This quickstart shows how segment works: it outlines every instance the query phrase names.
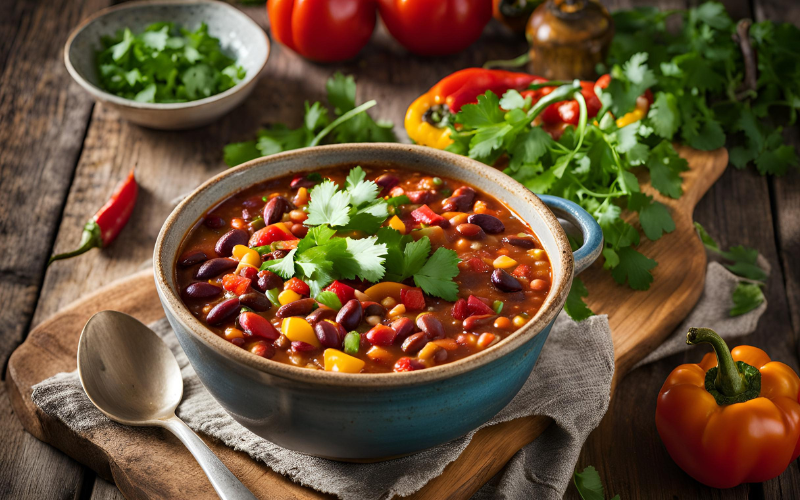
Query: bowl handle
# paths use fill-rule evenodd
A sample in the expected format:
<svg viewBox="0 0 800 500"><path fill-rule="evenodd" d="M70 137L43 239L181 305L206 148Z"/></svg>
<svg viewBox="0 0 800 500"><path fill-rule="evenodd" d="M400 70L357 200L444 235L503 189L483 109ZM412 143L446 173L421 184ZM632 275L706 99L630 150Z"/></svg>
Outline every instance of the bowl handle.
<svg viewBox="0 0 800 500"><path fill-rule="evenodd" d="M566 220L576 226L581 232L584 244L574 252L574 270L576 275L588 268L601 254L603 247L603 237L602 230L594 218L585 210L575 203L556 196L546 195L537 195L554 213L559 218Z"/></svg>

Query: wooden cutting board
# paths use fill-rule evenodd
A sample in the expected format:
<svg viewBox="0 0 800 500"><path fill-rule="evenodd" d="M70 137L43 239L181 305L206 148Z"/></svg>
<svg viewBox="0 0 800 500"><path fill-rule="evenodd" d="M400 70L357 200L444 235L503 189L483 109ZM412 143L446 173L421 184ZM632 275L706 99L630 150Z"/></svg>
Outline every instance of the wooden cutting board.
<svg viewBox="0 0 800 500"><path fill-rule="evenodd" d="M106 429L76 433L41 412L30 400L32 386L57 373L75 371L77 344L83 325L95 312L110 309L126 312L148 324L164 316L155 289L152 272L148 270L116 282L66 308L34 329L9 360L6 381L13 408L26 430L42 441L49 443L91 468L106 480L114 481L127 499L162 498L212 499L216 497L201 469L180 442L163 430L111 426ZM728 162L727 150L704 152L679 147L680 154L689 161L690 170L683 174L684 195L678 200L662 197L649 186L649 178L639 177L643 189L669 207L676 224L676 230L655 242L643 238L639 250L658 262L650 290L641 293L616 284L598 262L581 276L590 292L588 303L595 312L608 314L615 350L616 371L614 385L641 359L658 346L688 313L697 301L703 288L706 265L705 251L693 228L692 213L697 202L723 172ZM543 417L530 417L492 426L479 431L459 459L449 465L442 474L410 499L466 499L504 466L519 449L533 440L549 425L550 420ZM319 499L331 497L296 484L246 455L205 437L205 441L221 459L260 499Z"/></svg>

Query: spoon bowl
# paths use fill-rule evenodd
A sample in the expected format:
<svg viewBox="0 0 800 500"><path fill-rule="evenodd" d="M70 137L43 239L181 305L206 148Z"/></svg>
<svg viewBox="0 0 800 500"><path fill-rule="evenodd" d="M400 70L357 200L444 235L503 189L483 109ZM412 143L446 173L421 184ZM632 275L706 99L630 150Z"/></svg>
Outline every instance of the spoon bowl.
<svg viewBox="0 0 800 500"><path fill-rule="evenodd" d="M112 420L122 424L134 426L157 426L169 430L189 449L205 472L218 495L224 500L252 500L256 498L230 471L189 427L175 415L175 410L182 399L183 381L178 363L167 345L148 327L129 315L114 311L103 311L94 315L84 327L79 342L77 359L79 378L90 401L103 413Z"/></svg>

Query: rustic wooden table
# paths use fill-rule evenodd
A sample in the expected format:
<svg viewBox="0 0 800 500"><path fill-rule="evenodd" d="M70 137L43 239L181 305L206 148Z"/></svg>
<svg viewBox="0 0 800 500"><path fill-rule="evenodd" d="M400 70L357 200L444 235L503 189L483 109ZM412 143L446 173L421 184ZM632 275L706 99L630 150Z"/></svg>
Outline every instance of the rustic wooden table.
<svg viewBox="0 0 800 500"><path fill-rule="evenodd" d="M359 101L378 99L373 115L393 120L400 132L405 108L411 100L449 72L489 60L514 57L524 50L524 43L509 37L493 22L479 42L458 57L425 60L409 56L380 30L371 44L356 61L338 65L313 65L275 44L266 71L254 95L231 114L211 126L192 131L173 133L148 130L120 121L114 113L93 101L66 73L61 53L69 31L88 15L114 2L110 0L5 1L0 3L0 299L0 359L4 365L30 329L76 298L148 264L156 235L175 198L225 168L221 155L223 144L252 137L260 124L275 121L298 124L303 101L323 98L325 79L337 69L355 75L359 85ZM698 205L695 216L724 245L743 244L755 247L770 261L772 272L766 292L769 306L755 333L741 341L762 347L797 370L800 366L797 347L800 319L800 170L779 179L761 177L751 168L741 172L731 167ZM657 435L653 420L656 394L669 371L679 363L699 360L698 352L669 358L631 372L618 387L606 417L585 445L577 467L593 465L599 469L607 491L627 499L638 497L800 498L800 466L796 461L777 480L720 491L703 487L678 469L667 455ZM0 385L0 498L99 499L122 498L118 490L75 461L24 432L9 406L4 385ZM49 254L75 246L82 226L133 164L142 187L137 207L128 227L110 248L44 268ZM725 0L731 16L800 23L800 4L795 0ZM698 2L678 0L651 0L643 3L678 9ZM267 21L264 7L243 7L244 11L266 28ZM604 1L612 10L641 3L633 0ZM800 133L792 128L786 135L800 148ZM566 496L578 497L572 486Z"/></svg>

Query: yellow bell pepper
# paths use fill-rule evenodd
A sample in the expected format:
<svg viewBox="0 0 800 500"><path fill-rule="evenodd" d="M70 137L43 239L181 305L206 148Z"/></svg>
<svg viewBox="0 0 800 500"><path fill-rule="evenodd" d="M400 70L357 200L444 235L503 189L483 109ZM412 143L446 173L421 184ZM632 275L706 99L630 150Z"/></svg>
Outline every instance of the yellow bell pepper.
<svg viewBox="0 0 800 500"><path fill-rule="evenodd" d="M292 290L283 290L278 296L278 300L281 305L286 305L302 298L300 294Z"/></svg>
<svg viewBox="0 0 800 500"><path fill-rule="evenodd" d="M389 221L388 226L398 231L404 235L406 231L406 227L400 218L395 215Z"/></svg>
<svg viewBox="0 0 800 500"><path fill-rule="evenodd" d="M281 331L290 341L301 341L317 347L322 347L318 340L311 325L303 317L290 317L288 318L284 318L281 325Z"/></svg>
<svg viewBox="0 0 800 500"><path fill-rule="evenodd" d="M412 139L415 143L439 149L444 149L454 142L449 137L450 133L450 129L446 127L439 128L429 123L424 120L424 115L433 105L438 104L434 94L429 92L416 99L408 108L405 118L404 125L410 139Z"/></svg>
<svg viewBox="0 0 800 500"><path fill-rule="evenodd" d="M397 302L401 302L401 290L410 288L409 286L394 282L381 282L365 290L364 293L372 300L376 302L382 302L387 297L391 297Z"/></svg>
<svg viewBox="0 0 800 500"><path fill-rule="evenodd" d="M329 348L324 351L324 365L326 371L331 371L349 373L359 373L365 365L364 361L349 355L336 349Z"/></svg>

